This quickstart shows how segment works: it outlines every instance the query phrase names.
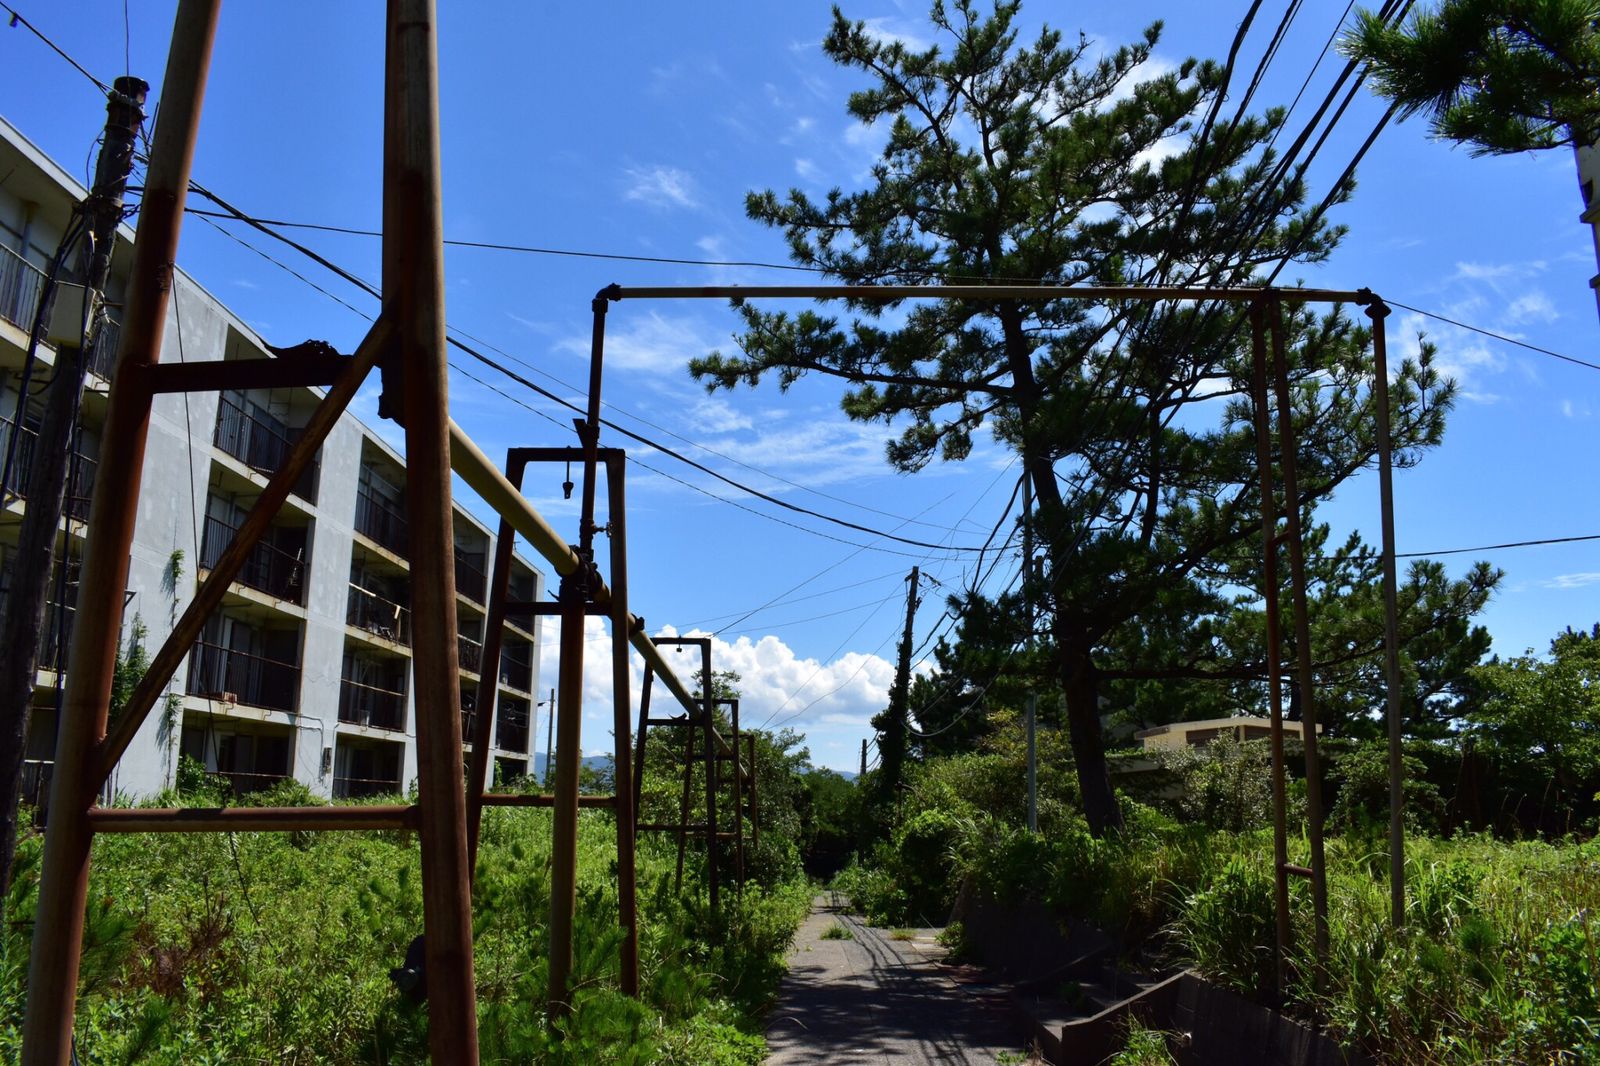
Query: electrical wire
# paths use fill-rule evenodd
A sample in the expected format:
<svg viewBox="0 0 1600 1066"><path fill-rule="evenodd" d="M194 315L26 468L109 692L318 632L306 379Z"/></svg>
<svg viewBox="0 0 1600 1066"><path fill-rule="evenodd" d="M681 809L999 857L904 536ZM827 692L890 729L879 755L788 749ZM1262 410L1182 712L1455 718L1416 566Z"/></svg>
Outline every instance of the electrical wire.
<svg viewBox="0 0 1600 1066"><path fill-rule="evenodd" d="M1568 355L1480 327L1466 323L1395 300L1384 298L1385 302L1395 307L1497 340L1501 342L1519 347L1563 361L1594 370L1600 370L1600 364Z"/></svg>
<svg viewBox="0 0 1600 1066"><path fill-rule="evenodd" d="M41 41L93 84L103 95L110 95L112 88L97 78L14 8L5 2L0 2L0 7L10 14L10 23L14 27L20 24L31 32Z"/></svg>

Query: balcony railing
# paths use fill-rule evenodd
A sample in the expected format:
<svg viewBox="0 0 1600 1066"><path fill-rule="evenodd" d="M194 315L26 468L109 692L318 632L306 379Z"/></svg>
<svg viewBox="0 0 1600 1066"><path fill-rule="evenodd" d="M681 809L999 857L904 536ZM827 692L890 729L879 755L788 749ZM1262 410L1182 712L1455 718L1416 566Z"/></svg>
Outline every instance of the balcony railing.
<svg viewBox="0 0 1600 1066"><path fill-rule="evenodd" d="M347 613L347 623L383 638L410 647L410 610L405 607L352 582L349 587Z"/></svg>
<svg viewBox="0 0 1600 1066"><path fill-rule="evenodd" d="M97 469L97 461L79 452L74 452L69 467L69 488L74 489L64 497L63 513L74 520L86 521L89 514L91 494ZM16 451L13 459L8 490L26 499L31 494L33 466L38 436L37 431L24 425L18 434ZM8 418L0 417L0 465L3 465L5 452L9 449L14 423Z"/></svg>
<svg viewBox="0 0 1600 1066"><path fill-rule="evenodd" d="M35 807L43 807L48 799L54 764L53 760L44 760L24 759L22 771L20 799L23 804Z"/></svg>
<svg viewBox="0 0 1600 1066"><path fill-rule="evenodd" d="M46 274L9 248L0 244L0 316L26 331L32 330ZM109 381L115 358L121 325L108 316L103 320L88 353L88 370Z"/></svg>
<svg viewBox="0 0 1600 1066"><path fill-rule="evenodd" d="M269 476L282 466L298 434L275 419L258 417L225 393L219 400L217 424L214 436L214 445L256 471ZM292 490L304 499L315 500L316 463L312 463Z"/></svg>
<svg viewBox="0 0 1600 1066"><path fill-rule="evenodd" d="M502 700L497 718L496 740L498 748L525 754L528 752L530 733L528 707L518 706L507 700Z"/></svg>
<svg viewBox="0 0 1600 1066"><path fill-rule="evenodd" d="M304 605L305 564L301 555L287 552L263 540L259 540L234 579L238 583L298 605ZM200 569L213 569L233 538L237 528L208 515L205 520L200 563Z"/></svg>
<svg viewBox="0 0 1600 1066"><path fill-rule="evenodd" d="M533 671L531 659L531 647L527 645L508 644L502 654L500 670L500 678L501 682L520 691L531 692Z"/></svg>
<svg viewBox="0 0 1600 1066"><path fill-rule="evenodd" d="M187 690L190 694L223 699L242 704L291 712L296 711L301 669L295 665L204 642L196 642L191 656Z"/></svg>
<svg viewBox="0 0 1600 1066"><path fill-rule="evenodd" d="M334 781L333 794L335 799L351 799L385 795L398 794L402 791L398 777L392 779L378 778L363 778L335 776Z"/></svg>
<svg viewBox="0 0 1600 1066"><path fill-rule="evenodd" d="M483 557L465 554L459 547L455 549L454 559L456 591L474 603L483 604L487 577L482 567Z"/></svg>
<svg viewBox="0 0 1600 1066"><path fill-rule="evenodd" d="M32 329L45 279L45 273L10 248L0 245L0 316L26 331Z"/></svg>
<svg viewBox="0 0 1600 1066"><path fill-rule="evenodd" d="M463 741L469 744L475 733L476 712L475 703L475 698L470 692L463 692L461 696L461 716Z"/></svg>
<svg viewBox="0 0 1600 1066"><path fill-rule="evenodd" d="M120 336L121 324L116 320L107 316L102 321L88 352L87 366L90 372L109 382L112 377Z"/></svg>
<svg viewBox="0 0 1600 1066"><path fill-rule="evenodd" d="M396 507L364 486L358 486L355 517L355 528L359 532L403 558L409 553L409 535L405 517Z"/></svg>
<svg viewBox="0 0 1600 1066"><path fill-rule="evenodd" d="M458 665L460 669L476 673L481 672L482 656L482 646L479 641L458 632Z"/></svg>
<svg viewBox="0 0 1600 1066"><path fill-rule="evenodd" d="M205 775L223 785L229 793L236 797L268 789L286 780L289 776L287 772L234 771L230 770L209 770Z"/></svg>
<svg viewBox="0 0 1600 1066"><path fill-rule="evenodd" d="M361 683L345 678L342 679L338 715L341 722L388 730L403 731L405 727L405 692Z"/></svg>

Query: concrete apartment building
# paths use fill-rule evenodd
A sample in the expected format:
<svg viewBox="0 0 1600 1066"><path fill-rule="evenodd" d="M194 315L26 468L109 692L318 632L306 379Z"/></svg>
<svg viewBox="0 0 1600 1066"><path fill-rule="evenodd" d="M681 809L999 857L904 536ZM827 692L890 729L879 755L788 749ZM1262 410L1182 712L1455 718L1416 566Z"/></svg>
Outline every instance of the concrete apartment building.
<svg viewBox="0 0 1600 1066"><path fill-rule="evenodd" d="M344 798L405 791L416 776L404 459L372 430L347 413L235 582L113 776L110 791L136 798L173 784L180 756L190 756L239 795L293 777L323 797ZM124 641L141 625L148 650L159 646L317 403L320 389L290 389L157 395L151 422L123 618ZM84 187L0 118L0 458L15 440L16 466L0 516L0 596L17 568L32 565L16 553L34 430L57 349L39 348L20 430L13 422L33 317L49 259ZM457 504L454 521L464 735L470 735L481 669L499 675L490 767L507 781L530 771L532 721L538 688L537 621L505 625L502 662L480 662L492 532ZM56 559L64 561L62 594L53 591L28 740L26 799L46 792L57 736L56 698L73 616L80 609L75 588L117 340L113 324L93 349ZM160 361L262 358L271 355L259 336L180 270ZM513 562L510 597L519 601L544 598L544 577L519 555ZM115 321L132 250L132 231L123 227L108 298Z"/></svg>

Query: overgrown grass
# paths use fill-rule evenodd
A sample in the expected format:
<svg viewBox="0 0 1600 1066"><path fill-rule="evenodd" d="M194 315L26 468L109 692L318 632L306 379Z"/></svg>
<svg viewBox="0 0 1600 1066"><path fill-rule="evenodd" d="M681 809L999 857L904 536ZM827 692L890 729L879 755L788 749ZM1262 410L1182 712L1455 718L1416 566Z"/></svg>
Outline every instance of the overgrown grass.
<svg viewBox="0 0 1600 1066"><path fill-rule="evenodd" d="M387 976L423 926L416 843L405 833L295 834L105 836L96 840L77 1031L78 1057L86 1064L406 1063L427 1061L425 1010L399 995ZM546 1020L549 819L526 811L486 810L475 897L475 958L482 1062L759 1063L764 1047L757 1019L775 990L784 952L810 903L803 881L725 894L720 912L695 895L672 892L672 854L663 840L640 840L641 1003L617 992L617 919L612 822L600 811L581 816L574 1011L553 1038ZM34 837L20 844L17 882L7 902L0 976L0 1061L16 1060L41 843Z"/></svg>
<svg viewBox="0 0 1600 1066"><path fill-rule="evenodd" d="M1381 828L1360 824L1327 840L1331 942L1330 967L1320 993L1314 991L1312 908L1307 884L1291 882L1295 947L1289 960L1289 1008L1325 1021L1333 1034L1388 1063L1600 1062L1600 842L1507 842L1484 836L1408 837L1408 922L1400 933L1390 929L1386 840ZM999 899L1037 898L1059 912L1094 922L1122 942L1124 951L1190 965L1231 988L1265 998L1275 982L1271 831L1213 829L1195 821L1180 822L1135 803L1125 803L1126 831L1112 838L1096 840L1066 804L1041 804L1041 833L1030 836L1010 810L986 811L945 784L987 772L983 755L947 760L967 767L925 767L900 829L867 863L849 867L835 883L875 925L936 924L948 916L962 887ZM1303 839L1291 839L1290 862L1307 865L1310 852Z"/></svg>

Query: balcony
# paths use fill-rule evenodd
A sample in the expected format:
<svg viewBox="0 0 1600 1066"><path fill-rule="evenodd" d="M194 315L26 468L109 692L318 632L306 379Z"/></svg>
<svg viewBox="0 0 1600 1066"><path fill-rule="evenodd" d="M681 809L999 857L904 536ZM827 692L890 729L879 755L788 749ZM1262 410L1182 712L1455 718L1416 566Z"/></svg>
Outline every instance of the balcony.
<svg viewBox="0 0 1600 1066"><path fill-rule="evenodd" d="M262 475L270 476L282 466L298 434L257 406L241 400L238 393L224 393L219 400L217 423L213 442L216 447ZM313 462L292 489L303 499L314 500L317 465Z"/></svg>
<svg viewBox="0 0 1600 1066"><path fill-rule="evenodd" d="M403 687L398 691L392 689L361 683L346 677L342 679L338 715L341 722L378 729L403 731L405 727L405 705L406 697Z"/></svg>
<svg viewBox="0 0 1600 1066"><path fill-rule="evenodd" d="M476 673L481 673L482 655L482 643L464 634L458 632L458 669Z"/></svg>
<svg viewBox="0 0 1600 1066"><path fill-rule="evenodd" d="M529 749L530 728L528 707L527 702L501 697L497 718L496 745L499 749L526 754Z"/></svg>
<svg viewBox="0 0 1600 1066"><path fill-rule="evenodd" d="M297 707L300 672L298 665L270 659L198 640L192 652L186 691L190 694L293 713Z"/></svg>
<svg viewBox="0 0 1600 1066"><path fill-rule="evenodd" d="M224 770L206 770L206 777L224 787L224 791L233 796L238 797L269 789L289 778L287 772L255 772Z"/></svg>
<svg viewBox="0 0 1600 1066"><path fill-rule="evenodd" d="M88 352L87 368L90 372L107 381L111 380L120 339L121 324L108 316L102 321Z"/></svg>
<svg viewBox="0 0 1600 1066"><path fill-rule="evenodd" d="M361 586L352 582L349 587L346 623L385 639L409 647L411 642L409 609Z"/></svg>
<svg viewBox="0 0 1600 1066"><path fill-rule="evenodd" d="M454 561L456 592L471 601L480 605L484 603L487 577L482 567L484 559L481 554L474 555L466 553L458 545L454 551Z"/></svg>
<svg viewBox="0 0 1600 1066"><path fill-rule="evenodd" d="M524 642L507 642L501 657L500 679L502 683L520 691L531 692L533 672L531 653L531 645Z"/></svg>
<svg viewBox="0 0 1600 1066"><path fill-rule="evenodd" d="M402 791L398 778L365 778L336 776L334 780L333 795L335 799L357 799L391 795L399 795Z"/></svg>
<svg viewBox="0 0 1600 1066"><path fill-rule="evenodd" d="M97 461L79 451L75 451L68 469L70 490L64 498L63 514L75 521L88 521L91 495L97 470ZM24 425L18 434L8 488L23 498L29 497L32 490L33 465L38 436L37 431ZM14 424L10 418L0 417L0 465L12 438Z"/></svg>
<svg viewBox="0 0 1600 1066"><path fill-rule="evenodd" d="M38 808L45 806L48 799L54 764L53 760L23 759L20 798L22 804Z"/></svg>
<svg viewBox="0 0 1600 1066"><path fill-rule="evenodd" d="M32 330L46 274L10 248L0 244L0 316L25 331Z"/></svg>
<svg viewBox="0 0 1600 1066"><path fill-rule="evenodd" d="M475 694L465 691L461 692L461 725L463 742L470 744L475 734L476 713L475 702Z"/></svg>
<svg viewBox="0 0 1600 1066"><path fill-rule="evenodd" d="M355 530L402 558L406 558L409 553L409 537L406 519L397 506L375 493L367 485L358 485L355 518Z"/></svg>
<svg viewBox="0 0 1600 1066"><path fill-rule="evenodd" d="M305 566L303 546L298 553L290 553L270 543L264 538L259 540L234 579L238 583L296 605L304 605ZM205 520L199 567L206 570L213 569L234 537L237 528L209 515Z"/></svg>

